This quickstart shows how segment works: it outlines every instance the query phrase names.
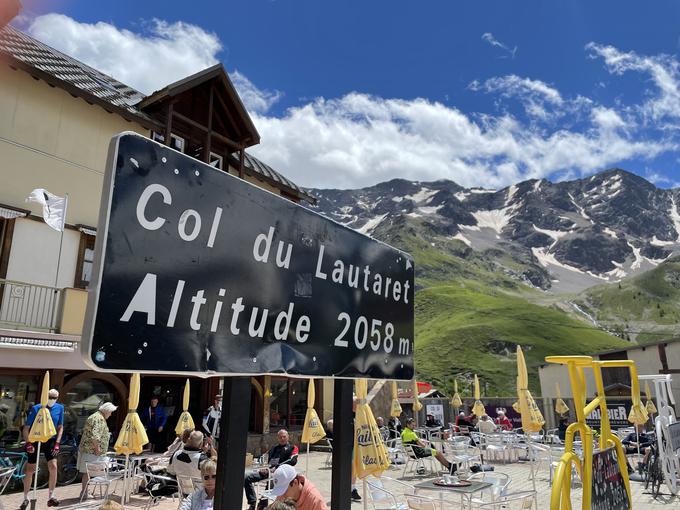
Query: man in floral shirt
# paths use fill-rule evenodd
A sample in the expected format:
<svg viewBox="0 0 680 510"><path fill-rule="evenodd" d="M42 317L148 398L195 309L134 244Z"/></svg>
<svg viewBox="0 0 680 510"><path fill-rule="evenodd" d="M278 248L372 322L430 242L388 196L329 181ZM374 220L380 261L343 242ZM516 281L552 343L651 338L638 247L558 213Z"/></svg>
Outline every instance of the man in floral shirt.
<svg viewBox="0 0 680 510"><path fill-rule="evenodd" d="M108 448L110 435L108 426L106 421L118 407L109 402L100 405L99 410L88 417L85 424L82 436L80 441L78 455L78 471L83 474L82 481L81 499L85 499L88 494L84 494L89 478L87 474L86 464L101 461L105 461L104 455Z"/></svg>

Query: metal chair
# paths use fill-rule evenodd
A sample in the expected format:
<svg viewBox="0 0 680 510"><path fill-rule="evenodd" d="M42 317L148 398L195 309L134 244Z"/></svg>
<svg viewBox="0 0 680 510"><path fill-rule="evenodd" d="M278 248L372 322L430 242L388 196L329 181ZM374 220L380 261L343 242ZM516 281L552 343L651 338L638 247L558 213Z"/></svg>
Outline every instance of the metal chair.
<svg viewBox="0 0 680 510"><path fill-rule="evenodd" d="M93 463L86 463L86 471L89 478L85 488L81 495L81 503L84 498L89 488L92 487L92 497L95 498L95 490L99 487L99 499L107 499L111 485L123 479L123 473L117 472L110 472L110 462L95 462Z"/></svg>
<svg viewBox="0 0 680 510"><path fill-rule="evenodd" d="M149 497L145 504L144 509L145 510L157 505L165 498L170 497L174 500L177 495L181 503L182 499L178 486L174 493L167 495L154 495L152 492L156 484L165 482L176 483L175 479L170 477L147 472L145 474L145 488Z"/></svg>
<svg viewBox="0 0 680 510"><path fill-rule="evenodd" d="M176 477L178 488L179 498L178 509L181 505L184 497L185 497L192 493L196 490L202 487L203 483L201 479L182 475L177 475Z"/></svg>
<svg viewBox="0 0 680 510"><path fill-rule="evenodd" d="M470 502L474 505L480 505L486 502L484 498L485 495L489 497L492 502L505 495L507 489L511 482L510 476L508 474L494 471L495 472L482 472L476 473L470 476L469 481L484 481L492 484L491 486L481 491L481 498L472 498Z"/></svg>
<svg viewBox="0 0 680 510"><path fill-rule="evenodd" d="M405 510L409 507L404 502L400 502L397 496L393 493L385 489L384 485L381 479L376 478L371 480L366 481L368 488L368 499L372 506L373 510Z"/></svg>
<svg viewBox="0 0 680 510"><path fill-rule="evenodd" d="M408 509L413 510L437 510L436 500L425 496L406 495L405 498Z"/></svg>
<svg viewBox="0 0 680 510"><path fill-rule="evenodd" d="M9 467L4 467L0 468L0 495L2 495L12 478L14 471L16 470L16 466L11 466Z"/></svg>
<svg viewBox="0 0 680 510"><path fill-rule="evenodd" d="M332 467L333 449L333 440L329 438L325 438L326 443L329 450L325 460L324 465L329 468Z"/></svg>
<svg viewBox="0 0 680 510"><path fill-rule="evenodd" d="M419 471L427 472L425 464L426 460L428 462L430 467L429 471L432 473L436 472L434 468L433 460L433 456L419 457L414 449L414 445L406 444L402 445L406 459L402 476L405 477L409 466L415 465L415 468L411 470L417 474L424 474L426 473L419 473Z"/></svg>
<svg viewBox="0 0 680 510"><path fill-rule="evenodd" d="M510 493L500 497L497 500L484 503L476 507L479 510L530 510L536 499L536 491L520 491L522 492Z"/></svg>

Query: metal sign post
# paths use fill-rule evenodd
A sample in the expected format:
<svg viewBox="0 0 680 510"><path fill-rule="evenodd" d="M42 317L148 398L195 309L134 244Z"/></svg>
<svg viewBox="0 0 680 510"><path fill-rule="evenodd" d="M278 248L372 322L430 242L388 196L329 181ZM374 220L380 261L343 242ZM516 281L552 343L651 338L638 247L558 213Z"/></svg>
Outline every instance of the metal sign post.
<svg viewBox="0 0 680 510"><path fill-rule="evenodd" d="M351 414L352 378L411 380L413 375L414 264L410 256L252 184L135 133L122 133L112 139L104 182L82 351L85 361L97 371L217 376L226 376L221 427L216 508L223 510L241 507L250 396L249 375L286 375L336 378L336 420L338 446L334 450L333 496L336 508L349 509L352 441Z"/></svg>

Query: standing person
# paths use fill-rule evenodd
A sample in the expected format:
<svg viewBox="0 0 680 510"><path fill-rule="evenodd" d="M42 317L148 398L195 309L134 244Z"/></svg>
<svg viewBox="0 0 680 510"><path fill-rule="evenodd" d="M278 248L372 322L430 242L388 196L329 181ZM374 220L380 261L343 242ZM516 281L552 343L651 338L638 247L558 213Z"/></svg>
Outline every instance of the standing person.
<svg viewBox="0 0 680 510"><path fill-rule="evenodd" d="M274 473L272 481L272 488L270 491L271 496L275 496L278 501L285 501L289 499L295 502L297 510L328 510L326 503L318 490L310 480L301 475L299 475L294 467L289 465L283 465Z"/></svg>
<svg viewBox="0 0 680 510"><path fill-rule="evenodd" d="M0 404L0 441L5 433L9 428L10 424L10 420L8 414L9 406L6 404Z"/></svg>
<svg viewBox="0 0 680 510"><path fill-rule="evenodd" d="M217 463L213 460L209 459L201 463L200 470L202 481L202 488L198 489L188 496L182 503L179 510L212 510L214 507L214 497L216 481Z"/></svg>
<svg viewBox="0 0 680 510"><path fill-rule="evenodd" d="M155 451L155 447L163 440L161 434L165 426L167 419L164 408L158 405L159 401L159 397L157 395L153 395L150 400L150 406L141 413L140 416L142 422L147 432L151 452Z"/></svg>
<svg viewBox="0 0 680 510"><path fill-rule="evenodd" d="M77 466L79 471L82 475L82 485L80 497L82 501L87 498L86 487L89 480L86 464L105 461L104 455L108 449L110 434L107 422L108 418L118 408L110 402L105 402L99 406L99 409L88 417L85 423L81 439L79 444Z"/></svg>
<svg viewBox="0 0 680 510"><path fill-rule="evenodd" d="M298 459L298 450L297 446L291 445L289 441L289 433L284 429L280 429L277 435L278 444L271 448L268 453L269 468L270 469L265 468L251 472L245 476L244 484L244 488L249 510L254 510L257 502L256 494L253 485L255 483L269 478L269 469L275 470L275 474L278 471L279 467L286 464L295 465Z"/></svg>
<svg viewBox="0 0 680 510"><path fill-rule="evenodd" d="M513 429L512 423L506 416L504 411L498 411L496 420L495 421L500 428L505 431L509 431Z"/></svg>
<svg viewBox="0 0 680 510"><path fill-rule="evenodd" d="M216 449L217 447L217 440L219 440L219 424L221 416L222 397L219 393L214 398L213 403L207 410L202 422L202 426L207 436L213 438L213 443Z"/></svg>
<svg viewBox="0 0 680 510"><path fill-rule="evenodd" d="M48 402L47 406L57 433L40 447L45 456L49 473L49 486L47 506L59 506L59 501L54 495L57 479L57 456L59 452L64 420L64 405L57 403L59 392L55 389L50 389L48 395ZM30 429L41 407L40 403L32 406L27 416L23 432L23 438L26 443L25 448L28 455L28 461L25 467L23 483L24 487L24 499L20 506L20 510L25 510L29 504L28 494L30 490L36 468L38 443L32 443L28 442Z"/></svg>

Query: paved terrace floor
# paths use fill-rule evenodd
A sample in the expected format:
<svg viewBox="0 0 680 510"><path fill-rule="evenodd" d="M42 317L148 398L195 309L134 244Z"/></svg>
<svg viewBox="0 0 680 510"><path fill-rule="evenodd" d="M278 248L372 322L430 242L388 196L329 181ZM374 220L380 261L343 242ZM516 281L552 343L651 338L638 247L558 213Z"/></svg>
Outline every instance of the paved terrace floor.
<svg viewBox="0 0 680 510"><path fill-rule="evenodd" d="M656 500L644 490L644 483L632 482L633 508L637 510L671 508L678 508L680 498L662 494ZM330 504L331 476L331 469L324 465L328 454L312 452L309 459L309 468L310 478ZM506 473L511 476L510 492L532 490L533 486L530 477L530 463L520 461L508 464L494 463L495 470ZM84 505L78 503L80 483L67 487L58 487L56 495L61 501L59 508L97 508L98 504L90 500ZM549 508L550 489L548 480L550 475L546 467L539 470L536 482L538 494L538 507L542 510ZM403 466L393 466L384 474L388 477L399 479L412 484L431 479L433 476L409 476L402 478ZM0 495L0 510L17 510L22 500L22 494L14 494ZM139 509L144 507L148 498L134 494L126 509ZM168 499L159 503L155 508L159 510L175 510L179 501ZM38 491L37 509L42 510L47 509L47 489ZM577 488L572 491L572 502L574 510L581 507L581 491ZM404 491L395 483L385 479L385 488L398 493ZM306 457L301 454L297 469L304 474ZM119 501L122 487L118 487L112 499ZM447 508L459 508L459 500L453 500ZM357 510L362 509L364 504L354 502L351 507ZM438 498L436 493L422 493ZM366 508L373 509L369 502ZM244 499L243 508L247 508Z"/></svg>

